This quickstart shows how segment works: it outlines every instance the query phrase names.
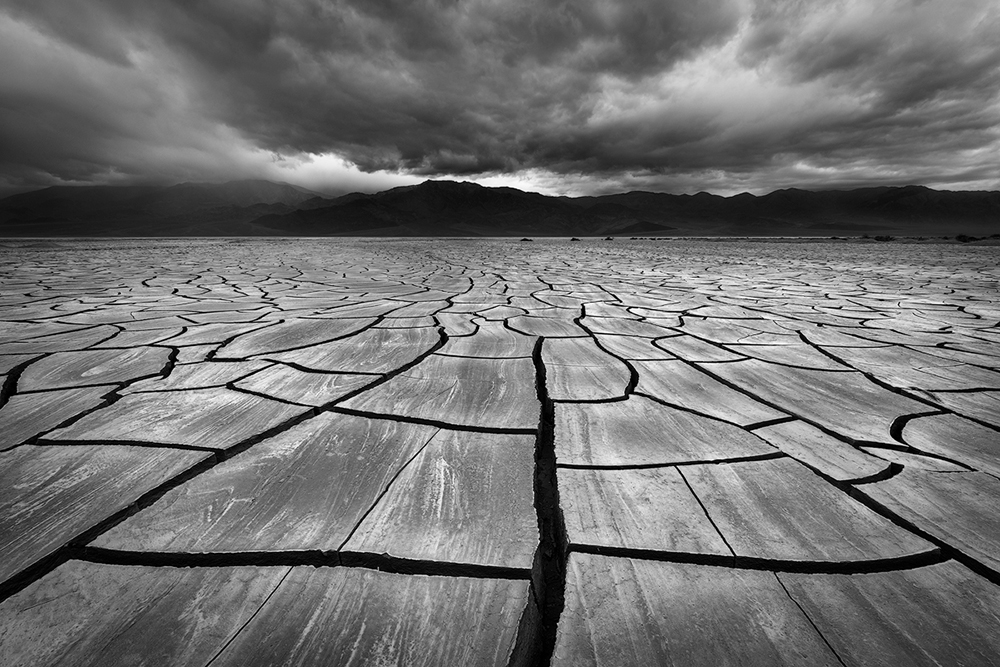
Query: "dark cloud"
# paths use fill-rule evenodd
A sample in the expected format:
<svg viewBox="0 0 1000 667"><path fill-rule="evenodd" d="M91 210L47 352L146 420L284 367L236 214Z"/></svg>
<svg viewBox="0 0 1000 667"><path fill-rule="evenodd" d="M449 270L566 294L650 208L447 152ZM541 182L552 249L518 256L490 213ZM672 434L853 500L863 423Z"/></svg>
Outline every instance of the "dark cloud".
<svg viewBox="0 0 1000 667"><path fill-rule="evenodd" d="M397 183L400 175L510 178L551 191L594 191L623 188L733 191L776 187L919 182L936 185L1000 187L994 152L1000 142L1000 13L992 0L861 1L741 0L694 3L684 0L533 2L525 0L346 0L335 1L7 0L0 20L0 180L11 186L64 182L148 181L263 176L305 180L314 188L330 177L377 185Z"/></svg>

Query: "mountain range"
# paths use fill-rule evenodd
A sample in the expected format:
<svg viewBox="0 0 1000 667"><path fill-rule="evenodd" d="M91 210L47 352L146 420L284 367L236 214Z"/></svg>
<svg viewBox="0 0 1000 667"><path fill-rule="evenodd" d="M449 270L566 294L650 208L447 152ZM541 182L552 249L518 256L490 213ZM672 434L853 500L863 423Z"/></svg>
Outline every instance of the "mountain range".
<svg viewBox="0 0 1000 667"><path fill-rule="evenodd" d="M1000 232L1000 191L940 191L921 186L885 187L821 191L783 189L759 197L748 193L727 197L704 193L681 195L638 191L601 196L555 197L505 187L491 188L468 182L430 181L371 194L355 193L333 198L291 184L247 179L220 184L188 183L171 186L55 186L0 199L0 237L103 236L562 236L814 236L880 234L936 236L988 235Z"/></svg>

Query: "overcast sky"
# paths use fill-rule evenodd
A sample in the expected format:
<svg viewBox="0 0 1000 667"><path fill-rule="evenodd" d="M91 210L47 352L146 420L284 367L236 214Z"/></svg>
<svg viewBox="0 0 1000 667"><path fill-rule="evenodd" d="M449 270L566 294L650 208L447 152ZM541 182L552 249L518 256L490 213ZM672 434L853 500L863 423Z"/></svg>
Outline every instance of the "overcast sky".
<svg viewBox="0 0 1000 667"><path fill-rule="evenodd" d="M763 193L782 187L822 188L915 183L943 189L1000 189L1000 4L995 0L615 0L198 0L0 0L0 194L60 183L165 183L257 177L287 181L326 192L372 191L431 178L455 178L557 194L602 193L638 189L672 192Z"/></svg>

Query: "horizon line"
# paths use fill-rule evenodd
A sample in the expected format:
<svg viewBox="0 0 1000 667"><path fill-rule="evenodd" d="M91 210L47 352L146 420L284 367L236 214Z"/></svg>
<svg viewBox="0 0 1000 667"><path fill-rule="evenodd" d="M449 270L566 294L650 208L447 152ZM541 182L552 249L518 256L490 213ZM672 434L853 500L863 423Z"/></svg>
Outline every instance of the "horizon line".
<svg viewBox="0 0 1000 667"><path fill-rule="evenodd" d="M779 192L796 191L812 193L835 192L849 192L862 190L919 188L936 192L1000 193L1000 190L961 190L940 189L917 183L910 183L902 185L866 185L854 187L835 187L816 189L795 186L781 187L759 195L744 191L730 195L723 195L704 190L693 193L679 193L664 191L636 189L598 194L566 195L554 195L532 190L526 190L508 185L494 186L466 180L428 178L419 183L392 187L368 192L357 190L334 194L284 181L261 178L245 178L220 181L183 181L167 184L145 183L64 183L47 185L39 188L19 191L0 196L0 201L21 195L34 193L56 188L107 188L111 189L135 187L150 188L169 188L187 185L224 185L243 182L261 182L287 186L333 200L350 195L375 195L395 190L410 189L432 183L449 183L461 185L470 185L489 190L512 190L524 193L559 199L597 198L638 193L686 197L705 195L726 199L749 196L755 198L765 197Z"/></svg>

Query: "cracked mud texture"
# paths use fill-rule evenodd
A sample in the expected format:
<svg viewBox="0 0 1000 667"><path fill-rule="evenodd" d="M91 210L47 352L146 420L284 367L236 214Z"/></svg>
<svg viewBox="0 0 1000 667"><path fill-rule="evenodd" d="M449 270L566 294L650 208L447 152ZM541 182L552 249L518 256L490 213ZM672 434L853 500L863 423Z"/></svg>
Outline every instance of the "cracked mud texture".
<svg viewBox="0 0 1000 667"><path fill-rule="evenodd" d="M5 665L447 664L504 665L1000 665L1000 250L990 247L685 240L518 244L509 240L208 240L0 242L0 654Z"/></svg>

